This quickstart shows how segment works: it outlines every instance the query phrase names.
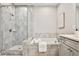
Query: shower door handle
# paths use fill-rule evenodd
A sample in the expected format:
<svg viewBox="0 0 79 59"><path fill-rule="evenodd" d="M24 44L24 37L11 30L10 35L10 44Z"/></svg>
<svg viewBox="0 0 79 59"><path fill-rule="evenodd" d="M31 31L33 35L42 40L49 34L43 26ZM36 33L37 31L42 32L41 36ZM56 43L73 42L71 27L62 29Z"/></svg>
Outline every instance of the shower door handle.
<svg viewBox="0 0 79 59"><path fill-rule="evenodd" d="M12 31L15 32L17 31Z"/></svg>
<svg viewBox="0 0 79 59"><path fill-rule="evenodd" d="M14 30L13 28L13 32L16 32L15 28Z"/></svg>

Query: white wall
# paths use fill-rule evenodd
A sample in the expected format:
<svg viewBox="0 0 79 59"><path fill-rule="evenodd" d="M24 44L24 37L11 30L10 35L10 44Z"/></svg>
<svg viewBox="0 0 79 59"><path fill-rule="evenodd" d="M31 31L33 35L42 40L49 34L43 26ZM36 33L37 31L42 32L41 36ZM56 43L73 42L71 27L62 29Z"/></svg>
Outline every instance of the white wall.
<svg viewBox="0 0 79 59"><path fill-rule="evenodd" d="M76 26L79 32L79 7L77 7L76 10Z"/></svg>
<svg viewBox="0 0 79 59"><path fill-rule="evenodd" d="M51 34L49 33L54 34L56 34L56 22L57 18L56 20L57 16L57 13L56 15L57 10L56 7L46 7L42 6L44 7L33 7L32 14L33 18L32 16L33 22L33 33L36 34L41 34L39 33L43 34L47 35L45 34Z"/></svg>
<svg viewBox="0 0 79 59"><path fill-rule="evenodd" d="M65 13L65 28L61 29L58 29L58 33L73 33L74 29L73 31L73 27L75 24L75 4L73 3L62 3L64 4L60 4L58 7L58 21L60 16L61 18L60 13L61 15L64 11Z"/></svg>

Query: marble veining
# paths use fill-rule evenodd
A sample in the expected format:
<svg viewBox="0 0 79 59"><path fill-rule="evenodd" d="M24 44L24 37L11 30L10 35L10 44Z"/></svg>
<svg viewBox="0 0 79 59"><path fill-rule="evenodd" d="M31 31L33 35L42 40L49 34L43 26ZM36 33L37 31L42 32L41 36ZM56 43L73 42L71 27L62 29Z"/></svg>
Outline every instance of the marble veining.
<svg viewBox="0 0 79 59"><path fill-rule="evenodd" d="M8 6L4 6L0 8L1 10L0 9L1 13L0 16L1 14L0 18L1 16L1 26L0 24L1 28L0 30L1 30L0 36L3 37L1 38L3 43L1 45L2 47L0 48L6 49L18 44L21 44L23 40L27 39L27 33L28 35L27 31L28 27L27 22L27 7L22 7Z"/></svg>

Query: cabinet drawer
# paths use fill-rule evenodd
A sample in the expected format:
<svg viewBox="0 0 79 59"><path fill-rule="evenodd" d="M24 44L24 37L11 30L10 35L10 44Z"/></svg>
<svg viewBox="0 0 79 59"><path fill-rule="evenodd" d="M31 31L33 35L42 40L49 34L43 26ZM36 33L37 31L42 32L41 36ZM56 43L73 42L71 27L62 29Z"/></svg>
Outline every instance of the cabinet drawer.
<svg viewBox="0 0 79 59"><path fill-rule="evenodd" d="M72 51L72 56L79 56L79 52L75 50L71 49Z"/></svg>
<svg viewBox="0 0 79 59"><path fill-rule="evenodd" d="M74 41L70 39L66 39L65 37L65 42L64 43L66 44L79 51L79 42Z"/></svg>
<svg viewBox="0 0 79 59"><path fill-rule="evenodd" d="M61 45L60 52L60 56L79 56L79 52L66 45L64 43Z"/></svg>

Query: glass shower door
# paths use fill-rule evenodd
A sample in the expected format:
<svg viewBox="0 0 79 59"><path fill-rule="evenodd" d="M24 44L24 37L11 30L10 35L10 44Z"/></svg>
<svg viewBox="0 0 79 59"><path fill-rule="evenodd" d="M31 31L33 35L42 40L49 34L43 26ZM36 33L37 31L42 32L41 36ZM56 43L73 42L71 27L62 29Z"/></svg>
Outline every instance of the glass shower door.
<svg viewBox="0 0 79 59"><path fill-rule="evenodd" d="M15 36L16 40L16 44L22 44L22 41L27 39L28 34L27 29L28 31L28 25L26 24L28 24L27 20L28 22L27 15L27 7L25 7L21 6L23 7L17 6L15 8L15 25L16 33L15 34L16 38Z"/></svg>

